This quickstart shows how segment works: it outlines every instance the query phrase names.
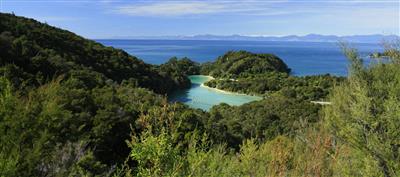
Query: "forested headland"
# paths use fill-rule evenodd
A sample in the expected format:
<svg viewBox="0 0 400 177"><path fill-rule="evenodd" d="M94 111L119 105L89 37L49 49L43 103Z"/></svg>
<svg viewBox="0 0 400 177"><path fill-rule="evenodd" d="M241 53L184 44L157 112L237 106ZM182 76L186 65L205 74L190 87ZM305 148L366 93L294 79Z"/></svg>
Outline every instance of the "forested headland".
<svg viewBox="0 0 400 177"><path fill-rule="evenodd" d="M206 75L210 75L217 78L206 83L207 86L229 91L263 96L267 96L276 93L300 100L317 101L324 100L332 87L345 79L343 77L333 76L328 74L324 75L308 76L299 77L290 74L291 69L278 57L272 54L256 54L244 51L231 51L220 57L214 62L211 62L203 64L201 72Z"/></svg>
<svg viewBox="0 0 400 177"><path fill-rule="evenodd" d="M211 63L199 64L187 58L180 59L174 58L159 66L147 64L119 49L107 47L64 30L26 18L0 13L0 176L394 176L400 175L400 55L399 45L387 45L385 51L388 61L365 66L356 49L343 46L343 50L349 61L349 76L345 78L327 75L298 77L290 75L290 69L279 57L271 54L255 54L244 51L231 51ZM216 105L208 112L192 108L180 103L168 103L167 97L173 90L191 87L187 75L202 74L215 76L207 85L226 90L244 93L262 95L265 99L238 106L224 104ZM318 105L310 101L328 100L332 105Z"/></svg>

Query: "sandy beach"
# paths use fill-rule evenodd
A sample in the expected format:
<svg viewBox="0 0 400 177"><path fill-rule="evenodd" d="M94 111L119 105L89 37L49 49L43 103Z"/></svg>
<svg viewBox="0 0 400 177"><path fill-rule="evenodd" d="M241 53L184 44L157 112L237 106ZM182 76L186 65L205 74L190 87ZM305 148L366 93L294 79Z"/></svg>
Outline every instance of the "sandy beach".
<svg viewBox="0 0 400 177"><path fill-rule="evenodd" d="M205 88L211 90L219 92L226 94L230 94L241 95L249 95L247 94L239 93L235 92L227 91L216 88L214 88L204 85L204 84L203 82L200 86ZM215 79L214 77L207 75L203 75L208 78L207 82L208 81Z"/></svg>

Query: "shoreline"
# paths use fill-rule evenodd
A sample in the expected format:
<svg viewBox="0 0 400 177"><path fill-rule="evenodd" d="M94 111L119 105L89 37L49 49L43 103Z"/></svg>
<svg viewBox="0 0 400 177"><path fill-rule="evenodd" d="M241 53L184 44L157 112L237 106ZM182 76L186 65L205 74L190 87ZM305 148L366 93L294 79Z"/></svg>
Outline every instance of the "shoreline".
<svg viewBox="0 0 400 177"><path fill-rule="evenodd" d="M263 97L252 95L242 93L227 91L221 89L215 88L214 88L207 86L203 83L206 83L204 82L202 83L201 83L200 87L206 88L207 89L219 92L226 94L236 95L249 96L254 97L258 97L262 98ZM210 80L208 80L205 82L215 79L214 77L207 75L200 75L206 77Z"/></svg>
<svg viewBox="0 0 400 177"><path fill-rule="evenodd" d="M207 89L219 92L226 94L238 95L249 96L253 96L251 95L250 95L242 93L227 91L216 88L214 88L204 85L204 84L203 82L200 86Z"/></svg>

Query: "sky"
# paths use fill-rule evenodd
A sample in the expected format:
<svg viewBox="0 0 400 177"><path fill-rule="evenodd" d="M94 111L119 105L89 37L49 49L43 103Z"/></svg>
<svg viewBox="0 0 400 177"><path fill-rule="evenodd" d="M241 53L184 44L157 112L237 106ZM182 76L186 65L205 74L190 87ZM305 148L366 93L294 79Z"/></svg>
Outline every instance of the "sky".
<svg viewBox="0 0 400 177"><path fill-rule="evenodd" d="M32 18L48 24L72 31L85 37L94 39L120 37L151 36L169 36L182 35L187 36L203 34L224 35L280 36L291 35L321 34L326 35L356 35L371 34L400 35L400 0L394 0L0 0L0 11Z"/></svg>

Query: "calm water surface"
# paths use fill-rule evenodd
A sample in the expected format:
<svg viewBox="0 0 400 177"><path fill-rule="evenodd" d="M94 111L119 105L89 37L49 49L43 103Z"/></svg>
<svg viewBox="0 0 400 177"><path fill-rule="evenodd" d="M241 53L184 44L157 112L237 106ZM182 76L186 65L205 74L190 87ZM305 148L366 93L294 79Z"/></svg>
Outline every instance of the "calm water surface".
<svg viewBox="0 0 400 177"><path fill-rule="evenodd" d="M181 57L188 57L193 60L201 63L209 61L213 61L218 57L231 50L245 50L257 53L273 53L280 57L292 70L293 74L301 76L307 75L324 74L328 73L343 76L347 75L347 61L342 53L338 43L316 42L292 42L270 41L215 41L193 40L96 40L107 46L111 46L122 49L133 55L138 57L148 63L157 64L165 63L168 59L174 56ZM378 52L383 50L380 44L355 43L351 45L357 48L361 55L365 56L372 52Z"/></svg>
<svg viewBox="0 0 400 177"><path fill-rule="evenodd" d="M161 64L166 62L170 57L188 57L193 60L201 63L211 61L215 61L216 58L231 50L245 50L257 53L273 53L280 57L292 70L293 74L298 76L324 74L329 73L335 75L343 76L347 75L347 61L342 53L338 43L308 42L293 42L249 41L205 41L199 40L195 41L191 40L96 40L104 45L122 49L148 63L155 64ZM252 101L261 99L253 96L228 94L199 86L209 78L202 76L191 76L192 86L189 90L184 90L178 91L169 98L172 101L178 101L183 102L191 107L205 110L209 110L212 106L224 102L233 105L240 105ZM383 50L380 44L374 44L359 43L351 45L357 48L362 57L374 52L380 52Z"/></svg>
<svg viewBox="0 0 400 177"><path fill-rule="evenodd" d="M245 103L262 99L261 97L238 94L227 93L218 91L205 87L199 86L210 79L206 76L198 75L193 75L188 77L192 83L191 88L187 90L181 90L176 92L170 96L170 101L177 101L182 102L188 105L193 108L199 108L205 110L209 110L213 106L222 103L226 103L232 105L241 105Z"/></svg>

